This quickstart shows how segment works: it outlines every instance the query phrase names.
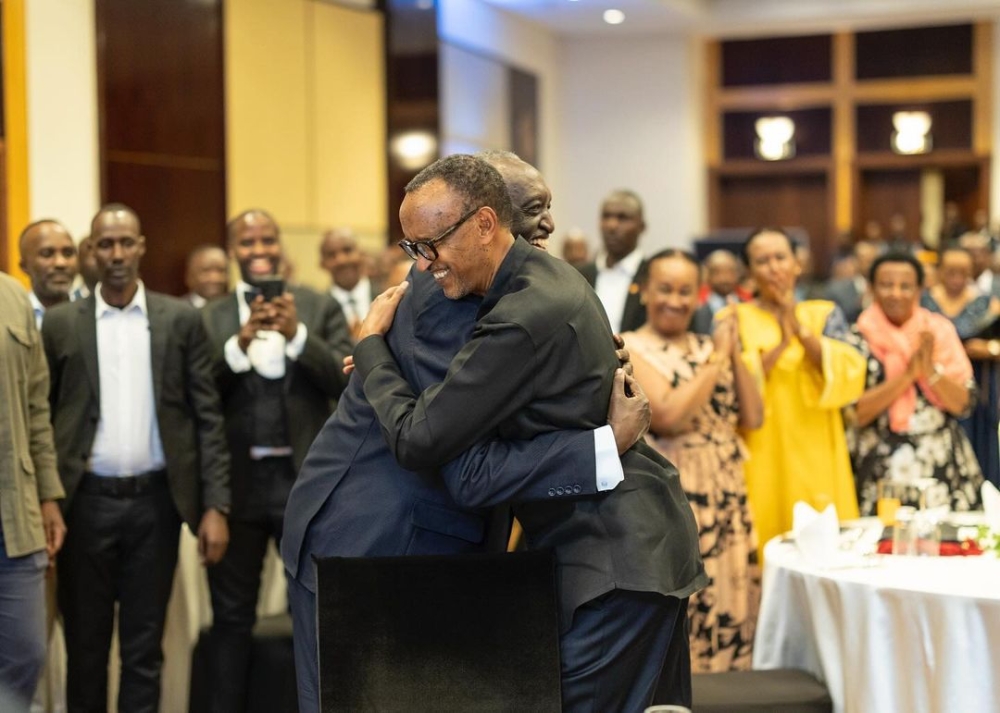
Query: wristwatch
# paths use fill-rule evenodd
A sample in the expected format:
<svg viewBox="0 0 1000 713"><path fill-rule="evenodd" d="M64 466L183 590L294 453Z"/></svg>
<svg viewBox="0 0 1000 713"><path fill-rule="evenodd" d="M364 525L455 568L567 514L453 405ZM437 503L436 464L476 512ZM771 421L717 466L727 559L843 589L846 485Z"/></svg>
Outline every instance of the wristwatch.
<svg viewBox="0 0 1000 713"><path fill-rule="evenodd" d="M990 355L994 357L1000 356L1000 339L990 339L987 344L987 350Z"/></svg>

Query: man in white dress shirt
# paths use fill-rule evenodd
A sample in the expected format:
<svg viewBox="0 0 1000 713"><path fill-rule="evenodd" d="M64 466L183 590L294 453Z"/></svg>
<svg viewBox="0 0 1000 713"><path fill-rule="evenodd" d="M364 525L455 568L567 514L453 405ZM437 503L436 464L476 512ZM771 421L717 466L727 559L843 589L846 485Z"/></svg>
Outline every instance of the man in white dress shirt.
<svg viewBox="0 0 1000 713"><path fill-rule="evenodd" d="M368 312L373 296L373 288L367 273L364 255L359 247L353 230L347 227L339 227L325 232L320 249L320 266L331 275L332 283L330 292L340 305L353 336Z"/></svg>
<svg viewBox="0 0 1000 713"><path fill-rule="evenodd" d="M59 473L67 495L63 505L70 535L59 557L59 600L65 626L67 653L67 702L70 713L107 710L107 667L117 603L121 666L118 711L153 713L159 709L163 630L177 557L181 522L197 533L203 563L219 562L228 544L229 465L219 400L212 377L208 341L199 312L182 301L146 290L137 273L145 245L138 217L129 207L114 203L101 209L93 221L91 239L100 279L90 297L50 309L43 323L43 340L50 370L52 415Z"/></svg>
<svg viewBox="0 0 1000 713"><path fill-rule="evenodd" d="M251 637L255 620L262 565L269 540L280 542L286 501L297 472L313 440L331 414L333 403L340 395L348 378L342 373L342 360L353 348L342 310L331 296L297 286L286 286L282 295L263 294L260 285L272 285L282 262L281 230L274 218L262 209L251 209L238 214L227 226L229 253L242 275L231 295L211 302L202 311L212 345L216 380L221 395L232 468L233 507L230 519L231 541L225 558L208 573L214 616L209 648L210 678L215 684L210 705L212 713L243 713L246 709Z"/></svg>
<svg viewBox="0 0 1000 713"><path fill-rule="evenodd" d="M638 195L629 190L616 190L607 196L602 203L600 222L604 250L594 261L578 269L595 289L615 332L633 331L646 322L645 308L640 301L640 285L645 267L645 261L637 243L646 227L643 216L643 204Z"/></svg>
<svg viewBox="0 0 1000 713"><path fill-rule="evenodd" d="M36 320L36 326L40 329L45 310L53 305L70 300L73 283L78 271L77 248L65 227L55 220L43 219L27 225L19 236L20 267L29 277L31 284L30 300Z"/></svg>

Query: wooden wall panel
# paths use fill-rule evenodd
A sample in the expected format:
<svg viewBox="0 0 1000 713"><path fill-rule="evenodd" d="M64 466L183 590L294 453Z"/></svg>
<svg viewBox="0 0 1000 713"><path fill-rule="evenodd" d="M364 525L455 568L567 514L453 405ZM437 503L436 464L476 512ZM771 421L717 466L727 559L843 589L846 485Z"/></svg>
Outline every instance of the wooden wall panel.
<svg viewBox="0 0 1000 713"><path fill-rule="evenodd" d="M891 217L898 212L906 218L907 238L914 242L919 242L921 221L921 169L913 169L863 171L860 176L859 187L859 203L855 224L859 234L865 223L870 220L878 221L887 234Z"/></svg>
<svg viewBox="0 0 1000 713"><path fill-rule="evenodd" d="M818 260L825 263L829 222L829 205L826 174L814 175L730 176L721 178L719 185L720 197L719 228L756 227L765 226L802 227L809 233L811 246Z"/></svg>
<svg viewBox="0 0 1000 713"><path fill-rule="evenodd" d="M183 293L183 255L204 241L223 244L226 215L222 0L96 0L98 63L98 98L102 202L119 201L134 207L141 219L150 244L143 262L143 278L152 289L177 294Z"/></svg>

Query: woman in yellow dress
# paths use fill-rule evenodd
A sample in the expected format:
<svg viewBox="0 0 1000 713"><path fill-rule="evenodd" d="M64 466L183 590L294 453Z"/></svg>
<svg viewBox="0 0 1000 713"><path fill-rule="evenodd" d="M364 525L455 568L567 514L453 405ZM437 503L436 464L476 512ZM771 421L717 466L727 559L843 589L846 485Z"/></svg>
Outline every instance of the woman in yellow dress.
<svg viewBox="0 0 1000 713"><path fill-rule="evenodd" d="M866 362L860 353L844 341L849 327L836 304L821 299L795 303L794 289L800 270L790 236L776 228L763 228L752 233L743 246L743 255L756 287L756 300L729 308L737 311L744 362L761 385L764 404L763 427L742 433L751 456L745 465L749 499L761 547L771 538L792 528L792 505L801 500L820 510L833 503L840 519L858 518L858 506L840 408L856 401L865 389Z"/></svg>

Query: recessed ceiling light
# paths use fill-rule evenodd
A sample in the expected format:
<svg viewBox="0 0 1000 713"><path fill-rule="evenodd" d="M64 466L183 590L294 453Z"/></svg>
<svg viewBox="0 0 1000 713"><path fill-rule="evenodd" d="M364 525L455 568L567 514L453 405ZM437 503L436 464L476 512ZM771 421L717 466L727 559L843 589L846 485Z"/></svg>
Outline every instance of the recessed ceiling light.
<svg viewBox="0 0 1000 713"><path fill-rule="evenodd" d="M603 18L606 23L613 25L617 25L623 23L625 19L625 15L621 10L615 9L608 9L603 14Z"/></svg>

